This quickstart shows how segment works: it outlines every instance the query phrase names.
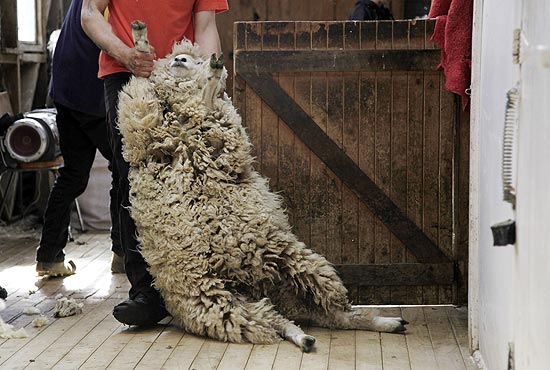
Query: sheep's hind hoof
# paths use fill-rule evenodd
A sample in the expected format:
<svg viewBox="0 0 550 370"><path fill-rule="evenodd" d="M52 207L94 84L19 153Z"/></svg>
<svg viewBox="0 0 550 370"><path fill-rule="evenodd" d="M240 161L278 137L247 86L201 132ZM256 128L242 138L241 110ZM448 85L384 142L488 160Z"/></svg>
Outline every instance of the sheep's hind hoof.
<svg viewBox="0 0 550 370"><path fill-rule="evenodd" d="M218 58L216 58L216 54L212 54L210 60L210 67L213 69L222 69L224 65L224 61L223 54Z"/></svg>
<svg viewBox="0 0 550 370"><path fill-rule="evenodd" d="M398 321L400 325L395 328L394 333L402 333L406 332L407 328L404 326L410 323L404 319L400 318Z"/></svg>
<svg viewBox="0 0 550 370"><path fill-rule="evenodd" d="M308 353L311 352L314 346L316 340L313 336L307 335L305 335L301 340L301 346L300 346L304 352Z"/></svg>

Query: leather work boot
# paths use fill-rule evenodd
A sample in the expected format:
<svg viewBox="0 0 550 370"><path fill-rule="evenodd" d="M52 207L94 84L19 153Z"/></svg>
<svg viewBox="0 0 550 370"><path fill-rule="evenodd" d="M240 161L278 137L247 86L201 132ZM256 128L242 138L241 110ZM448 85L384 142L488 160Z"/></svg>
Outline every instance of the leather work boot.
<svg viewBox="0 0 550 370"><path fill-rule="evenodd" d="M75 274L76 270L76 264L71 260L66 263L64 262L37 262L36 267L36 271L38 274L38 276L46 276L46 275L54 277L60 277L67 276Z"/></svg>
<svg viewBox="0 0 550 370"><path fill-rule="evenodd" d="M125 273L124 256L124 255L121 256L114 252L112 253L111 262L111 272L114 273Z"/></svg>
<svg viewBox="0 0 550 370"><path fill-rule="evenodd" d="M168 312L158 298L151 298L142 293L139 293L134 299L127 300L115 306L113 310L113 316L120 322L127 325L132 325L143 326L154 325L170 314Z"/></svg>

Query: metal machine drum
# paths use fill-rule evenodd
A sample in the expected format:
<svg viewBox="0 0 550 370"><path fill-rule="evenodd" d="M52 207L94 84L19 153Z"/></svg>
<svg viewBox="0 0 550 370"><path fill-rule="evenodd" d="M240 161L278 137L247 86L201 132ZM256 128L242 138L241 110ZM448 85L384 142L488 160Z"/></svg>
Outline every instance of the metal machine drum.
<svg viewBox="0 0 550 370"><path fill-rule="evenodd" d="M17 120L7 128L6 134L4 140L4 146L7 153L15 160L21 162L50 161L56 158L60 154L59 143L59 136L56 121L56 109L38 109L23 114L23 118Z"/></svg>

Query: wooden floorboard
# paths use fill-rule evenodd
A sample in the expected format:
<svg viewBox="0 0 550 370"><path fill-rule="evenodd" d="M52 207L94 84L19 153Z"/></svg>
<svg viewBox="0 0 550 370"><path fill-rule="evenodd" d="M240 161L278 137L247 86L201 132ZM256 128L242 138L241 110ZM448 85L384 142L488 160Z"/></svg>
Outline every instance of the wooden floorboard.
<svg viewBox="0 0 550 370"><path fill-rule="evenodd" d="M26 369L33 370L49 369L58 363L73 347L78 345L81 340L91 331L97 327L112 311L112 303L108 300L101 300L98 306L87 313L83 314L82 318L74 325L63 333L59 338L51 341L49 346L43 350L41 354L35 357L33 362L29 364ZM28 346L34 347L32 341ZM59 322L64 321L59 319Z"/></svg>
<svg viewBox="0 0 550 370"><path fill-rule="evenodd" d="M315 349L310 353L304 353L302 359L301 370L317 370L328 369L328 366L330 357L331 335L331 331L327 329L313 327L307 332L316 338Z"/></svg>
<svg viewBox="0 0 550 370"><path fill-rule="evenodd" d="M333 369L350 370L354 370L356 362L356 332L352 330L333 330L331 333L330 349L329 364L329 368Z"/></svg>
<svg viewBox="0 0 550 370"><path fill-rule="evenodd" d="M273 367L274 361L277 353L278 345L255 345L252 350L246 365L245 370L271 370Z"/></svg>
<svg viewBox="0 0 550 370"><path fill-rule="evenodd" d="M281 341L278 345L277 351L275 359L272 370L299 370L301 366L303 353L297 349L295 345L287 341Z"/></svg>
<svg viewBox="0 0 550 370"><path fill-rule="evenodd" d="M455 339L459 347L466 369L470 370L474 370L477 368L472 358L469 353L468 324L467 315L468 309L465 305L461 307L448 307L446 308L449 318Z"/></svg>
<svg viewBox="0 0 550 370"><path fill-rule="evenodd" d="M406 341L406 336L401 334L397 334L381 333L381 340L383 364L383 370L397 370L406 369L410 367L409 356ZM402 315L402 314L399 308L390 308L383 311L385 316L398 317Z"/></svg>
<svg viewBox="0 0 550 370"><path fill-rule="evenodd" d="M140 360L135 368L137 370L150 370L161 369L163 365L182 338L184 334L182 330L175 326L167 326L150 347Z"/></svg>
<svg viewBox="0 0 550 370"><path fill-rule="evenodd" d="M407 307L402 309L403 315L410 323L408 326L406 338L407 346L409 355L410 367L413 370L430 370L438 368L433 347L425 319L423 307L419 306L417 307Z"/></svg>
<svg viewBox="0 0 550 370"><path fill-rule="evenodd" d="M402 316L410 322L407 334L390 334L373 332L305 327L303 331L316 337L316 346L312 353L303 353L292 343L284 341L270 345L258 345L225 343L185 333L168 319L156 326L142 329L125 326L116 321L112 315L112 308L128 296L129 284L124 274L110 274L110 244L108 233L75 234L77 240L66 247L67 259L73 259L77 265L77 274L64 278L38 278L35 272L35 250L40 235L35 231L25 236L0 231L0 284L8 290L7 307L0 315L3 320L17 328L24 328L30 337L22 339L0 339L0 369L45 369L66 370L70 369L207 370L421 370L467 370L476 369L468 354L467 309L448 306L382 307L382 316ZM55 296L61 294L84 303L82 314L65 318L54 318ZM35 306L50 322L44 327L36 328L30 323L37 317L24 314L23 309Z"/></svg>
<svg viewBox="0 0 550 370"><path fill-rule="evenodd" d="M73 369L77 369L84 364L93 353L97 350L100 345L113 335L115 331L119 330L122 326L112 315L108 314L77 343L58 361L52 369L56 370ZM118 300L106 299L105 302L112 307L114 304L118 303Z"/></svg>
<svg viewBox="0 0 550 370"><path fill-rule="evenodd" d="M451 370L460 369L464 369L465 367L461 352L456 342L446 310L446 307L439 306L437 307L423 307L428 328L435 354L436 359L439 369Z"/></svg>
<svg viewBox="0 0 550 370"><path fill-rule="evenodd" d="M199 352L191 365L191 369L200 370L216 370L218 367L223 357L228 346L228 343L212 340L207 339L204 342Z"/></svg>
<svg viewBox="0 0 550 370"><path fill-rule="evenodd" d="M205 339L189 334L185 334L178 343L167 359L163 366L166 369L177 369L188 370L200 351L201 348L205 341Z"/></svg>
<svg viewBox="0 0 550 370"><path fill-rule="evenodd" d="M85 314L72 316L61 319L57 319L47 326L42 330L38 332L36 336L16 341L12 339L6 342L1 349L9 348L5 351L1 351L5 356L10 357L1 365L2 369L9 370L21 369L35 361L37 357L41 355L51 344L58 340L76 324L87 316L85 310ZM92 311L100 302L93 302L91 301L86 303L86 311ZM17 342L25 344L15 352L9 345L13 343L19 347ZM3 359L5 357L0 355Z"/></svg>
<svg viewBox="0 0 550 370"><path fill-rule="evenodd" d="M245 368L251 353L254 346L250 344L238 344L230 343L225 352L217 369L220 370L224 370L243 369Z"/></svg>
<svg viewBox="0 0 550 370"><path fill-rule="evenodd" d="M377 332L361 331L356 331L356 370L379 370L383 369L381 339L381 334Z"/></svg>
<svg viewBox="0 0 550 370"><path fill-rule="evenodd" d="M126 335L131 335L131 339L126 344L107 368L111 370L129 370L134 369L151 347L154 342L158 339L165 327L161 326L157 326L154 328L150 328L144 329L136 327L137 328L132 327L126 331Z"/></svg>

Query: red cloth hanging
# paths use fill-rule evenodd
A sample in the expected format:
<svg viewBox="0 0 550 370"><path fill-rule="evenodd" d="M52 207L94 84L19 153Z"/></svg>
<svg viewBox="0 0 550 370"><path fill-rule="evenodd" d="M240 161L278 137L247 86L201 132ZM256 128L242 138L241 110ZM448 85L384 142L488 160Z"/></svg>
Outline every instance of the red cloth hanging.
<svg viewBox="0 0 550 370"><path fill-rule="evenodd" d="M446 79L445 88L450 91L459 95L462 97L462 108L465 110L469 102L469 96L465 91L470 88L471 74L472 34L473 8L473 0L432 0L429 16L431 18L436 18L436 25L431 40L437 43L441 49L441 62L440 66L444 69Z"/></svg>

